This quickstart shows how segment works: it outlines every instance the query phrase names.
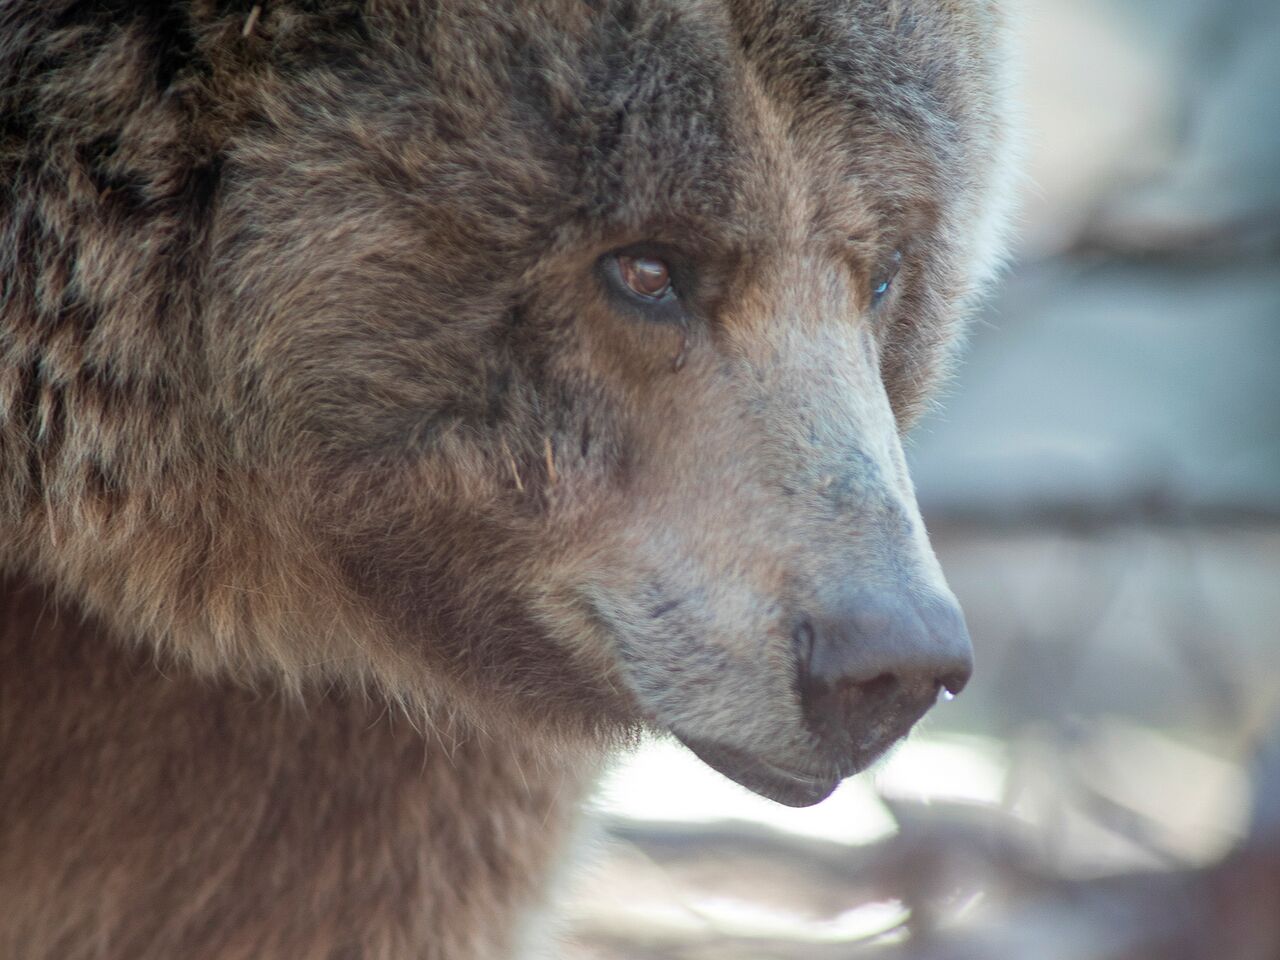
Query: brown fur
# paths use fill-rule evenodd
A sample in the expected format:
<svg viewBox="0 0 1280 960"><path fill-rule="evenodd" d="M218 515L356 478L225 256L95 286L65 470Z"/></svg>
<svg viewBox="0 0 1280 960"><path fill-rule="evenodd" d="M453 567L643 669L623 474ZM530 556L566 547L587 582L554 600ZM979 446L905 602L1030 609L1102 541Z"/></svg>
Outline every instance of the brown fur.
<svg viewBox="0 0 1280 960"><path fill-rule="evenodd" d="M13 957L309 958L495 957L509 955L515 931L492 920L541 901L543 877L566 836L571 804L591 771L580 756L558 757L510 738L489 741L442 724L435 733L449 744L441 749L376 702L336 693L300 705L280 697L158 670L152 657L121 649L94 624L69 620L38 593L8 583L0 662L24 667L0 674L6 753L0 776L6 842L0 884L5 919L0 927L0 956ZM449 776L423 775L441 761L448 764Z"/></svg>
<svg viewBox="0 0 1280 960"><path fill-rule="evenodd" d="M916 511L898 440L944 371L966 307L993 265L1004 166L998 15L987 0L328 2L251 4L2 0L0 26L0 521L3 790L0 795L0 902L0 955L28 957L489 957L511 950L601 749L644 724L780 757L809 749L795 699L791 622L845 580L945 592ZM595 267L602 254L639 241L662 243L691 262L690 314L679 324L653 323L611 302ZM867 289L877 264L896 247L905 263L890 300L873 310Z"/></svg>

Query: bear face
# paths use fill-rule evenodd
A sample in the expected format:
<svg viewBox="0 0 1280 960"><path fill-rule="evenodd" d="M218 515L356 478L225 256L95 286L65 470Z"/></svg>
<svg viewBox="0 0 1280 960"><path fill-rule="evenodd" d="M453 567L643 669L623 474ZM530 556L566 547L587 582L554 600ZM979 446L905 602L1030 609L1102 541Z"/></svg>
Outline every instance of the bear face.
<svg viewBox="0 0 1280 960"><path fill-rule="evenodd" d="M1001 208L998 16L989 4L838 0L584 4L547 1L504 5L383 3L315 11L271 3L253 24L191 7L185 54L155 90L117 94L142 104L89 156L72 152L97 222L68 243L69 293L42 314L37 293L12 328L27 331L14 388L40 416L10 426L6 463L35 462L22 493L9 493L16 557L112 620L213 670L265 673L294 685L331 678L366 684L429 712L448 703L478 718L605 734L648 724L674 733L725 773L782 802L814 803L904 732L943 687L964 684L936 666L889 697L869 693L878 665L837 708L836 733L824 732L807 686L824 656L845 679L864 632L968 645L918 515L899 440L939 379L970 298L989 269ZM135 48L149 26L142 14L98 35L101 59ZM95 323L66 333L67 302L87 304ZM62 344L66 374L47 357ZM181 239L156 228L167 215Z"/></svg>

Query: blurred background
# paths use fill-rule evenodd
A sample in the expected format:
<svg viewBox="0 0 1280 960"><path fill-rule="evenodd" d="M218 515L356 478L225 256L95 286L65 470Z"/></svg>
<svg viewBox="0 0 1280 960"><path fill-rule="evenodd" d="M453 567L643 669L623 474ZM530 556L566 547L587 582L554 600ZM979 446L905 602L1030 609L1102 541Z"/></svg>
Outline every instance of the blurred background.
<svg viewBox="0 0 1280 960"><path fill-rule="evenodd" d="M967 359L942 413L916 430L910 451L922 506L943 565L966 610L979 664L975 681L955 703L941 704L897 752L814 809L788 810L747 794L671 743L651 743L619 762L597 796L599 838L563 895L563 955L577 960L861 959L920 960L1280 960L1280 4L1273 0L1022 0L1021 88L1028 174L1011 271L976 323Z"/></svg>

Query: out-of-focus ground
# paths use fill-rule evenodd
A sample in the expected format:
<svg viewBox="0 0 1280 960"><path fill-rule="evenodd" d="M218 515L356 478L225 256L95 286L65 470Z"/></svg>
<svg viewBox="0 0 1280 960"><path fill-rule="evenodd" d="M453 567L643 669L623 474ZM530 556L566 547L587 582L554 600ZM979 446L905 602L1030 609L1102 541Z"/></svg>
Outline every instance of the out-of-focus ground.
<svg viewBox="0 0 1280 960"><path fill-rule="evenodd" d="M600 838L563 897L566 926L559 955L577 960L692 960L873 957L918 960L1278 960L1280 944L1280 6L1275 0L1026 0L1021 10L1027 183L1011 271L975 326L967 359L942 413L917 430L911 451L920 498L943 564L967 611L980 671L961 699L941 706L877 771L849 782L820 807L793 812L746 794L671 744L650 744L619 764L598 798Z"/></svg>

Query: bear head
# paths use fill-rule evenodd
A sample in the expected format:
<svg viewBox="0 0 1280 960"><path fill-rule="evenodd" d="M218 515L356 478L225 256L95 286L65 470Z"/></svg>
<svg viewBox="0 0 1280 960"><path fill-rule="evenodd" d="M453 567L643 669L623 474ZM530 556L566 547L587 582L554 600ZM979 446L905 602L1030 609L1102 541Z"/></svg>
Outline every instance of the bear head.
<svg viewBox="0 0 1280 960"><path fill-rule="evenodd" d="M3 223L10 246L0 416L6 565L35 571L118 627L207 669L298 687L335 680L366 685L412 708L576 734L611 735L645 725L672 732L725 774L783 803L814 803L903 734L943 689L959 690L970 672L969 638L924 533L900 441L944 372L965 313L994 266L1005 203L1002 19L990 0L638 0L462 3L269 4L249 17L207 4L51 5L43 34L11 38L7 69L28 72L26 107L8 106L38 150L2 154L15 186Z"/></svg>

